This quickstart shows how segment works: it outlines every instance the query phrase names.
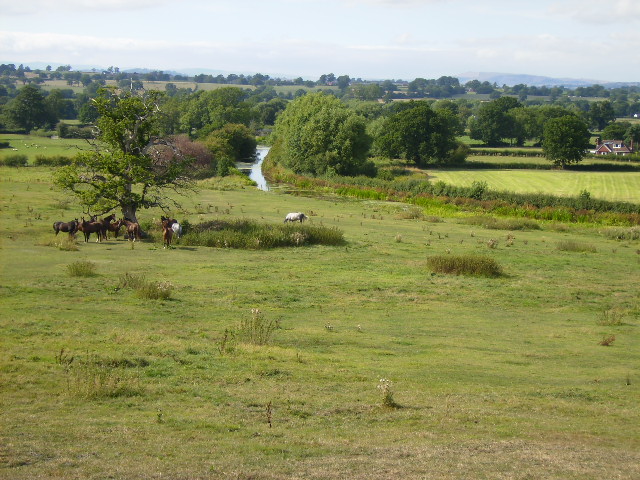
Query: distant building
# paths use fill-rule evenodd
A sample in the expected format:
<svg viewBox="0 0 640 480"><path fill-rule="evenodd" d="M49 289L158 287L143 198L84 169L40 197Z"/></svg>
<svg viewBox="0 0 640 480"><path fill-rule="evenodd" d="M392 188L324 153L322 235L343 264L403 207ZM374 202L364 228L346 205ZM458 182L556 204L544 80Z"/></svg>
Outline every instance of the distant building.
<svg viewBox="0 0 640 480"><path fill-rule="evenodd" d="M598 138L596 142L596 148L593 153L597 155L627 155L633 153L633 143L632 141L631 146L627 146L622 140L601 140Z"/></svg>

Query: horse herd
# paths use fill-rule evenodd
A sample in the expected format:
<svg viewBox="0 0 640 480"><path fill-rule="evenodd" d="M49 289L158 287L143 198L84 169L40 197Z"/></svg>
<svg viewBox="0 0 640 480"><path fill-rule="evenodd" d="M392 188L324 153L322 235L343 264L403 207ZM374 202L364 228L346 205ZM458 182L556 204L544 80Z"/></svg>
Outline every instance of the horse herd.
<svg viewBox="0 0 640 480"><path fill-rule="evenodd" d="M141 240L142 232L139 223L123 218L117 221L115 213L104 218L100 219L93 215L88 222L82 216L80 221L76 218L69 222L56 222L52 225L56 235L60 232L67 232L73 239L79 230L84 233L84 241L88 243L91 233L97 233L97 242L107 241L109 231L117 238L122 227L125 227L125 236L131 241ZM174 234L179 238L182 234L182 227L176 220L161 216L161 223L163 234L163 244L164 248L170 247ZM308 218L303 212L293 212L286 215L284 223L297 221L301 223Z"/></svg>
<svg viewBox="0 0 640 480"><path fill-rule="evenodd" d="M73 221L65 222L58 221L52 225L56 235L60 232L68 233L70 237L74 238L78 231L82 232L84 236L84 241L88 242L91 234L94 233L98 236L96 242L106 241L110 231L117 238L121 228L125 228L124 236L131 241L141 240L142 236L142 231L139 223L131 221L127 217L116 221L116 215L112 214L104 218L100 219L94 216L87 222L83 216L79 221L76 217ZM163 243L165 247L170 246L174 233L179 237L182 232L182 228L176 220L162 217L163 239Z"/></svg>

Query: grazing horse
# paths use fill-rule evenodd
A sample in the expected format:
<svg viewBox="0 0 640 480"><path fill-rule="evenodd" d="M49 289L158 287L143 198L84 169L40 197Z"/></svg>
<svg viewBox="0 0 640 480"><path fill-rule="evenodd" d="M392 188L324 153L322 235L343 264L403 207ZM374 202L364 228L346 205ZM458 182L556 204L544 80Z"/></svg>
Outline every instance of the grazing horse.
<svg viewBox="0 0 640 480"><path fill-rule="evenodd" d="M78 230L82 231L84 235L84 241L88 243L91 233L97 233L98 237L97 242L101 242L104 235L104 225L100 222L86 222L83 216L80 223L79 222Z"/></svg>
<svg viewBox="0 0 640 480"><path fill-rule="evenodd" d="M305 219L309 219L308 218L304 213L298 212L293 212L288 214L287 214L285 218L284 223L290 222L294 222L299 221L301 224Z"/></svg>
<svg viewBox="0 0 640 480"><path fill-rule="evenodd" d="M79 222L77 218L69 222L63 222L59 221L54 223L53 226L56 236L57 236L60 231L69 233L69 237L73 237L78 230Z"/></svg>
<svg viewBox="0 0 640 480"><path fill-rule="evenodd" d="M124 220L120 220L125 223L124 224L126 228L126 235L129 239L131 241L141 240L141 230L139 225L137 222L133 222L126 218L122 219Z"/></svg>

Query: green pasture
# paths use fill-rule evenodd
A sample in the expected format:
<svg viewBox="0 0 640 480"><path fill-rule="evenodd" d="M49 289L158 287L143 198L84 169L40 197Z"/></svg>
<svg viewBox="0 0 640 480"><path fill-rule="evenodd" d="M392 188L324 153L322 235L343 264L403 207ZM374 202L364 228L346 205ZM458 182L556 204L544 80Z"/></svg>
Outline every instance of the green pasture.
<svg viewBox="0 0 640 480"><path fill-rule="evenodd" d="M343 230L346 245L250 250L184 246L164 250L158 241L64 242L53 234L52 223L81 215L75 203L50 187L50 169L36 168L0 168L1 333L0 479L229 479L340 478L632 479L640 477L640 274L640 242L637 229L600 229L541 223L539 230L494 230L490 222L445 218L401 204L303 196L279 187L268 193L230 182L207 181L171 215L192 224L218 219L246 219L279 224L289 211L306 211L311 223ZM430 256L478 255L493 259L505 272L498 278L436 274L427 268ZM277 325L266 346L243 342L239 326L256 315ZM136 294L127 279L136 277L163 285L172 292L168 300L152 300ZM138 217L156 237L160 211L142 211ZM71 274L85 264L93 265L93 275L76 277Z"/></svg>
<svg viewBox="0 0 640 480"><path fill-rule="evenodd" d="M0 149L0 159L13 155L26 155L30 164L35 160L36 156L40 155L47 156L55 156L60 155L69 157L73 157L82 150L91 149L90 144L85 140L64 139L52 138L48 136L9 134L0 134L0 142L9 142L10 146L9 148Z"/></svg>
<svg viewBox="0 0 640 480"><path fill-rule="evenodd" d="M640 203L640 172L596 172L549 170L462 170L437 170L429 171L428 178L432 181L443 181L448 184L464 186L469 186L475 181L487 183L489 189L522 193L530 193L543 192L561 196L577 196L584 190L588 191L593 198L615 201L622 201L634 203Z"/></svg>

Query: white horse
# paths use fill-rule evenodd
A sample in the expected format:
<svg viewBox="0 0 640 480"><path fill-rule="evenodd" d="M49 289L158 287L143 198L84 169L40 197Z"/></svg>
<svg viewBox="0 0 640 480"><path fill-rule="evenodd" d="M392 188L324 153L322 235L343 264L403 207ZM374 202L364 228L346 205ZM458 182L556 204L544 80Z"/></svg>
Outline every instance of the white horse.
<svg viewBox="0 0 640 480"><path fill-rule="evenodd" d="M179 238L180 238L182 234L182 229L181 225L177 222L173 222L175 223L172 223L171 228L176 236Z"/></svg>
<svg viewBox="0 0 640 480"><path fill-rule="evenodd" d="M298 212L294 212L287 214L285 218L284 223L291 222L299 221L301 224L305 219L309 219L308 218L304 213Z"/></svg>

